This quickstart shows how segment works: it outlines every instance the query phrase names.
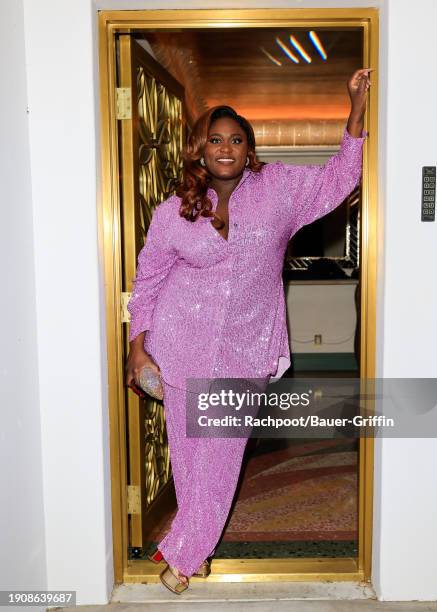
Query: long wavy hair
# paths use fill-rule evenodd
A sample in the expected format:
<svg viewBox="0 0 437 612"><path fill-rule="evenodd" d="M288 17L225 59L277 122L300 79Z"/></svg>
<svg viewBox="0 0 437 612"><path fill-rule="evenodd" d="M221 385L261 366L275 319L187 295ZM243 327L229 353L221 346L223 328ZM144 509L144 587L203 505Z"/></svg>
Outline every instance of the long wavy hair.
<svg viewBox="0 0 437 612"><path fill-rule="evenodd" d="M225 225L224 220L212 210L212 203L208 196L207 192L211 177L207 169L200 164L200 158L202 157L207 140L210 127L215 120L224 117L228 117L235 120L245 132L247 138L249 163L247 167L254 172L259 172L264 164L257 159L255 149L255 136L251 124L231 107L226 105L220 105L211 108L200 116L195 123L190 134L183 152L183 177L175 192L182 200L180 208L180 215L191 221L195 221L199 216L212 217L218 221L218 230Z"/></svg>

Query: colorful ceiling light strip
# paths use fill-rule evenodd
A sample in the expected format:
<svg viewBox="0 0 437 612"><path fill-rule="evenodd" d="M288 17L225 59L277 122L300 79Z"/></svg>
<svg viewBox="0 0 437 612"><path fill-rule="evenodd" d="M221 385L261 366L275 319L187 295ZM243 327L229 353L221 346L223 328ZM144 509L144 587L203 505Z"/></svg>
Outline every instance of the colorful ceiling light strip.
<svg viewBox="0 0 437 612"><path fill-rule="evenodd" d="M314 31L309 31L308 35L314 46L319 53L321 57L325 60L327 59L327 55L323 46L320 40L317 35Z"/></svg>
<svg viewBox="0 0 437 612"><path fill-rule="evenodd" d="M299 52L303 59L309 63L313 62L312 61L311 58L308 54L293 35L289 36L290 41L298 52Z"/></svg>
<svg viewBox="0 0 437 612"><path fill-rule="evenodd" d="M260 47L260 49L267 57L269 59L276 65L278 66L282 66L282 62L281 61L277 59L266 50L262 47Z"/></svg>
<svg viewBox="0 0 437 612"><path fill-rule="evenodd" d="M299 60L292 52L282 41L279 37L275 37L276 42L282 50L293 62L298 63L299 63Z"/></svg>

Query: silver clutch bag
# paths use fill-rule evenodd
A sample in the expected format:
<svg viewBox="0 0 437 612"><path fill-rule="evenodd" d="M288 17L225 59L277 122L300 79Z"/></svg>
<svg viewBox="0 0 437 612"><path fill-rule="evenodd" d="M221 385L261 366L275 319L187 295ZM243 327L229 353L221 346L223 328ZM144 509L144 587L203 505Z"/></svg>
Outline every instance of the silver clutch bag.
<svg viewBox="0 0 437 612"><path fill-rule="evenodd" d="M153 397L162 401L163 397L163 387L162 383L161 376L154 371L150 367L146 366L140 370L138 377L138 384L144 392Z"/></svg>

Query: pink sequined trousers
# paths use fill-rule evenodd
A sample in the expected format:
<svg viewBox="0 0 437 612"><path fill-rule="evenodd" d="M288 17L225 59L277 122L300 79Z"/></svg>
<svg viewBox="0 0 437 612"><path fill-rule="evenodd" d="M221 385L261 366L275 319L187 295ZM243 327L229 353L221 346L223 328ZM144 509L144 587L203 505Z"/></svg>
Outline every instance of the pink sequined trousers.
<svg viewBox="0 0 437 612"><path fill-rule="evenodd" d="M236 489L247 438L191 438L186 436L186 391L164 383L164 406L170 455L176 492L178 508L170 530L157 546L167 563L189 577L196 571L204 560L213 553L224 527Z"/></svg>

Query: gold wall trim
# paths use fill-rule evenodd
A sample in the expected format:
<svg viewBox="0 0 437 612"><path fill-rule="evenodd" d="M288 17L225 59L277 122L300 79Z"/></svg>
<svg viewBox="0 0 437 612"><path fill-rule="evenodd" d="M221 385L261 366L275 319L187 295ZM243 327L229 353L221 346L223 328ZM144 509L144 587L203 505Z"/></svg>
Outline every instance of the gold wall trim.
<svg viewBox="0 0 437 612"><path fill-rule="evenodd" d="M120 300L121 288L121 266L119 212L115 86L115 34L151 28L188 27L194 28L289 27L362 27L364 35L364 63L374 69L365 122L369 135L364 148L363 160L361 240L361 378L375 378L377 247L378 236L377 217L378 84L379 12L376 8L300 9L260 9L99 11L99 54L101 141L101 190L98 199L100 229L103 236L108 362L111 478L112 486L112 513L115 583L157 580L157 571L150 562L127 560L128 545L125 428L123 386L123 370L120 358L122 351L122 330ZM359 489L359 549L357 559L319 559L253 560L249 562L218 560L214 562L214 574L209 577L210 581L313 580L371 580L371 564L374 448L373 438L362 438L360 442Z"/></svg>

